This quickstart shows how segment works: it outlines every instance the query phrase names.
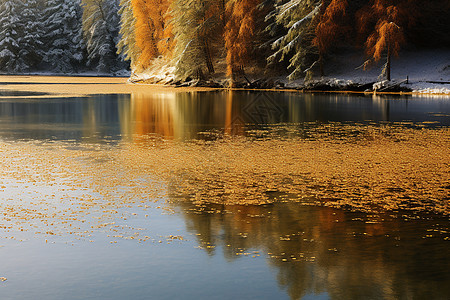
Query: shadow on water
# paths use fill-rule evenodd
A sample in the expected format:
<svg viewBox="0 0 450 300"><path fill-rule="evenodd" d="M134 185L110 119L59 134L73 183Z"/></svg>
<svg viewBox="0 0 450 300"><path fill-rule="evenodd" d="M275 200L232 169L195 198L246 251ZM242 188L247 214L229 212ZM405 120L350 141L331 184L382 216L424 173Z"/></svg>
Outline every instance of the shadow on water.
<svg viewBox="0 0 450 300"><path fill-rule="evenodd" d="M431 299L446 299L450 294L449 281L450 283L448 248L450 223L448 217L422 216L419 220L417 215L397 214L374 214L370 215L327 208L321 208L290 203L262 206L228 206L212 205L194 206L185 201L175 201L184 216L187 230L196 235L198 244L211 256L222 255L229 261L239 260L243 256L267 256L267 262L276 275L280 288L287 291L291 299L300 299L307 295L327 294L330 299L398 299L402 298L419 299L427 297Z"/></svg>

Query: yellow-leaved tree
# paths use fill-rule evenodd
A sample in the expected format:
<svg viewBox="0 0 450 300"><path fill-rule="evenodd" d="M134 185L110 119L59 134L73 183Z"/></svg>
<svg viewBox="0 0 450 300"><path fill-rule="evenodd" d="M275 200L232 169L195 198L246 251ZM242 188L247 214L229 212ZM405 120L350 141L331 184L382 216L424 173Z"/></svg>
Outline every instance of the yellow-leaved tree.
<svg viewBox="0 0 450 300"><path fill-rule="evenodd" d="M228 2L227 7L227 19L224 34L226 52L227 70L227 75L233 78L236 73L243 73L245 65L249 62L254 46L255 28L258 5L260 4L260 0L236 0Z"/></svg>
<svg viewBox="0 0 450 300"><path fill-rule="evenodd" d="M144 70L150 66L152 62L152 60L160 56L170 56L173 46L173 40L171 26L168 21L168 9L170 4L170 0L131 0L133 13L135 20L135 34L136 44L140 51L136 66L140 70Z"/></svg>

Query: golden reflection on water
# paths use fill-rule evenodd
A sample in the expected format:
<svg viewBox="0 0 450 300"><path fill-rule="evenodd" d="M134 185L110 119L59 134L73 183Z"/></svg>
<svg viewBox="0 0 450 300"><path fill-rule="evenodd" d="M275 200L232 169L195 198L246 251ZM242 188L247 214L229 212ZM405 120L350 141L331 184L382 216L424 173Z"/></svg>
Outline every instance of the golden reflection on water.
<svg viewBox="0 0 450 300"><path fill-rule="evenodd" d="M300 103L295 95L283 96L283 101L278 103L276 97L277 93L271 96L264 96L264 93L238 93L231 91L225 93L221 92L210 92L206 101L200 92L180 93L164 93L158 94L132 93L129 104L122 103L120 110L120 120L122 135L157 135L169 139L187 140L199 137L205 130L220 129L226 135L246 135L245 127L250 124L298 123L313 119L317 113L313 104L313 95L304 95Z"/></svg>
<svg viewBox="0 0 450 300"><path fill-rule="evenodd" d="M128 114L123 113L121 116L121 124L125 124L126 127L122 127L123 135L133 136L134 141L138 143L141 136L152 135L168 139L174 139L184 140L196 137L198 132L204 130L201 124L218 124L223 125L222 106L221 96L216 99L211 99L211 103L200 103L200 100L191 93L186 93L180 94L172 93L152 95L150 98L148 94L141 94L133 93L131 97Z"/></svg>
<svg viewBox="0 0 450 300"><path fill-rule="evenodd" d="M174 137L176 124L179 120L173 117L176 113L175 96L174 94L168 94L156 95L152 98L149 99L143 95L133 94L131 98L131 109L134 113L135 119L133 123L135 124L134 133L135 137L138 138L143 135L151 133L170 138Z"/></svg>

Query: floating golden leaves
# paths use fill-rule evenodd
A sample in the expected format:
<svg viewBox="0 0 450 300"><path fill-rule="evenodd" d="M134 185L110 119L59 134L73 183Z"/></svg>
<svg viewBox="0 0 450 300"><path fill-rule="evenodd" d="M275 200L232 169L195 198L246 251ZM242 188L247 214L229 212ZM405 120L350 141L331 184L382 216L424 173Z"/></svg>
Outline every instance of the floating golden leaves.
<svg viewBox="0 0 450 300"><path fill-rule="evenodd" d="M365 211L378 210L399 210L403 209L450 214L450 128L429 128L424 125L414 127L409 124L382 125L378 124L350 124L331 123L323 125L311 125L306 129L288 125L247 132L245 136L218 136L213 139L182 142L140 135L137 143L123 141L117 146L69 142L33 141L0 142L0 168L2 175L0 182L2 216L0 226L3 230L30 231L47 235L71 235L88 238L97 230L120 231L120 236L139 239L135 228L113 223L144 216L151 203L159 201L191 201L200 205L204 203L257 205L277 202L296 201L304 204L343 207ZM174 212L171 208L161 207L169 214Z"/></svg>
<svg viewBox="0 0 450 300"><path fill-rule="evenodd" d="M446 128L427 128L423 123L415 127L410 124L372 125L332 123L309 128L307 132L287 138L273 133L278 131L293 132L292 128L279 126L244 137L224 137L211 141L196 141L185 143L163 141L158 144L153 140L138 145L128 145L119 157L137 173L145 171L169 183L169 196L174 199L179 198L188 199L198 204L207 203L257 205L282 201L297 201L306 204L315 204L364 210L423 210L449 214L450 170L450 130Z"/></svg>

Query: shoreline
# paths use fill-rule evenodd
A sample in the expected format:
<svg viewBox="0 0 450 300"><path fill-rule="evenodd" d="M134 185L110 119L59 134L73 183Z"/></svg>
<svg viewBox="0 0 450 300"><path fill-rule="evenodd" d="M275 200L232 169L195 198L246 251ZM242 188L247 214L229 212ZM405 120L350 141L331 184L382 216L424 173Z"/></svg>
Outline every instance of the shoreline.
<svg viewBox="0 0 450 300"><path fill-rule="evenodd" d="M18 91L34 93L46 93L45 95L33 96L29 98L62 97L78 97L102 94L122 94L145 93L151 88L152 92L201 92L224 91L249 91L272 92L284 92L303 93L308 94L312 93L378 95L418 96L449 97L450 99L450 94L446 93L423 92L417 91L368 91L343 90L337 89L333 90L294 88L296 87L268 88L235 88L219 87L197 86L179 86L163 84L137 83L130 83L127 77L117 77L71 76L37 75L0 75L0 91ZM0 96L0 98L11 98L11 96Z"/></svg>

